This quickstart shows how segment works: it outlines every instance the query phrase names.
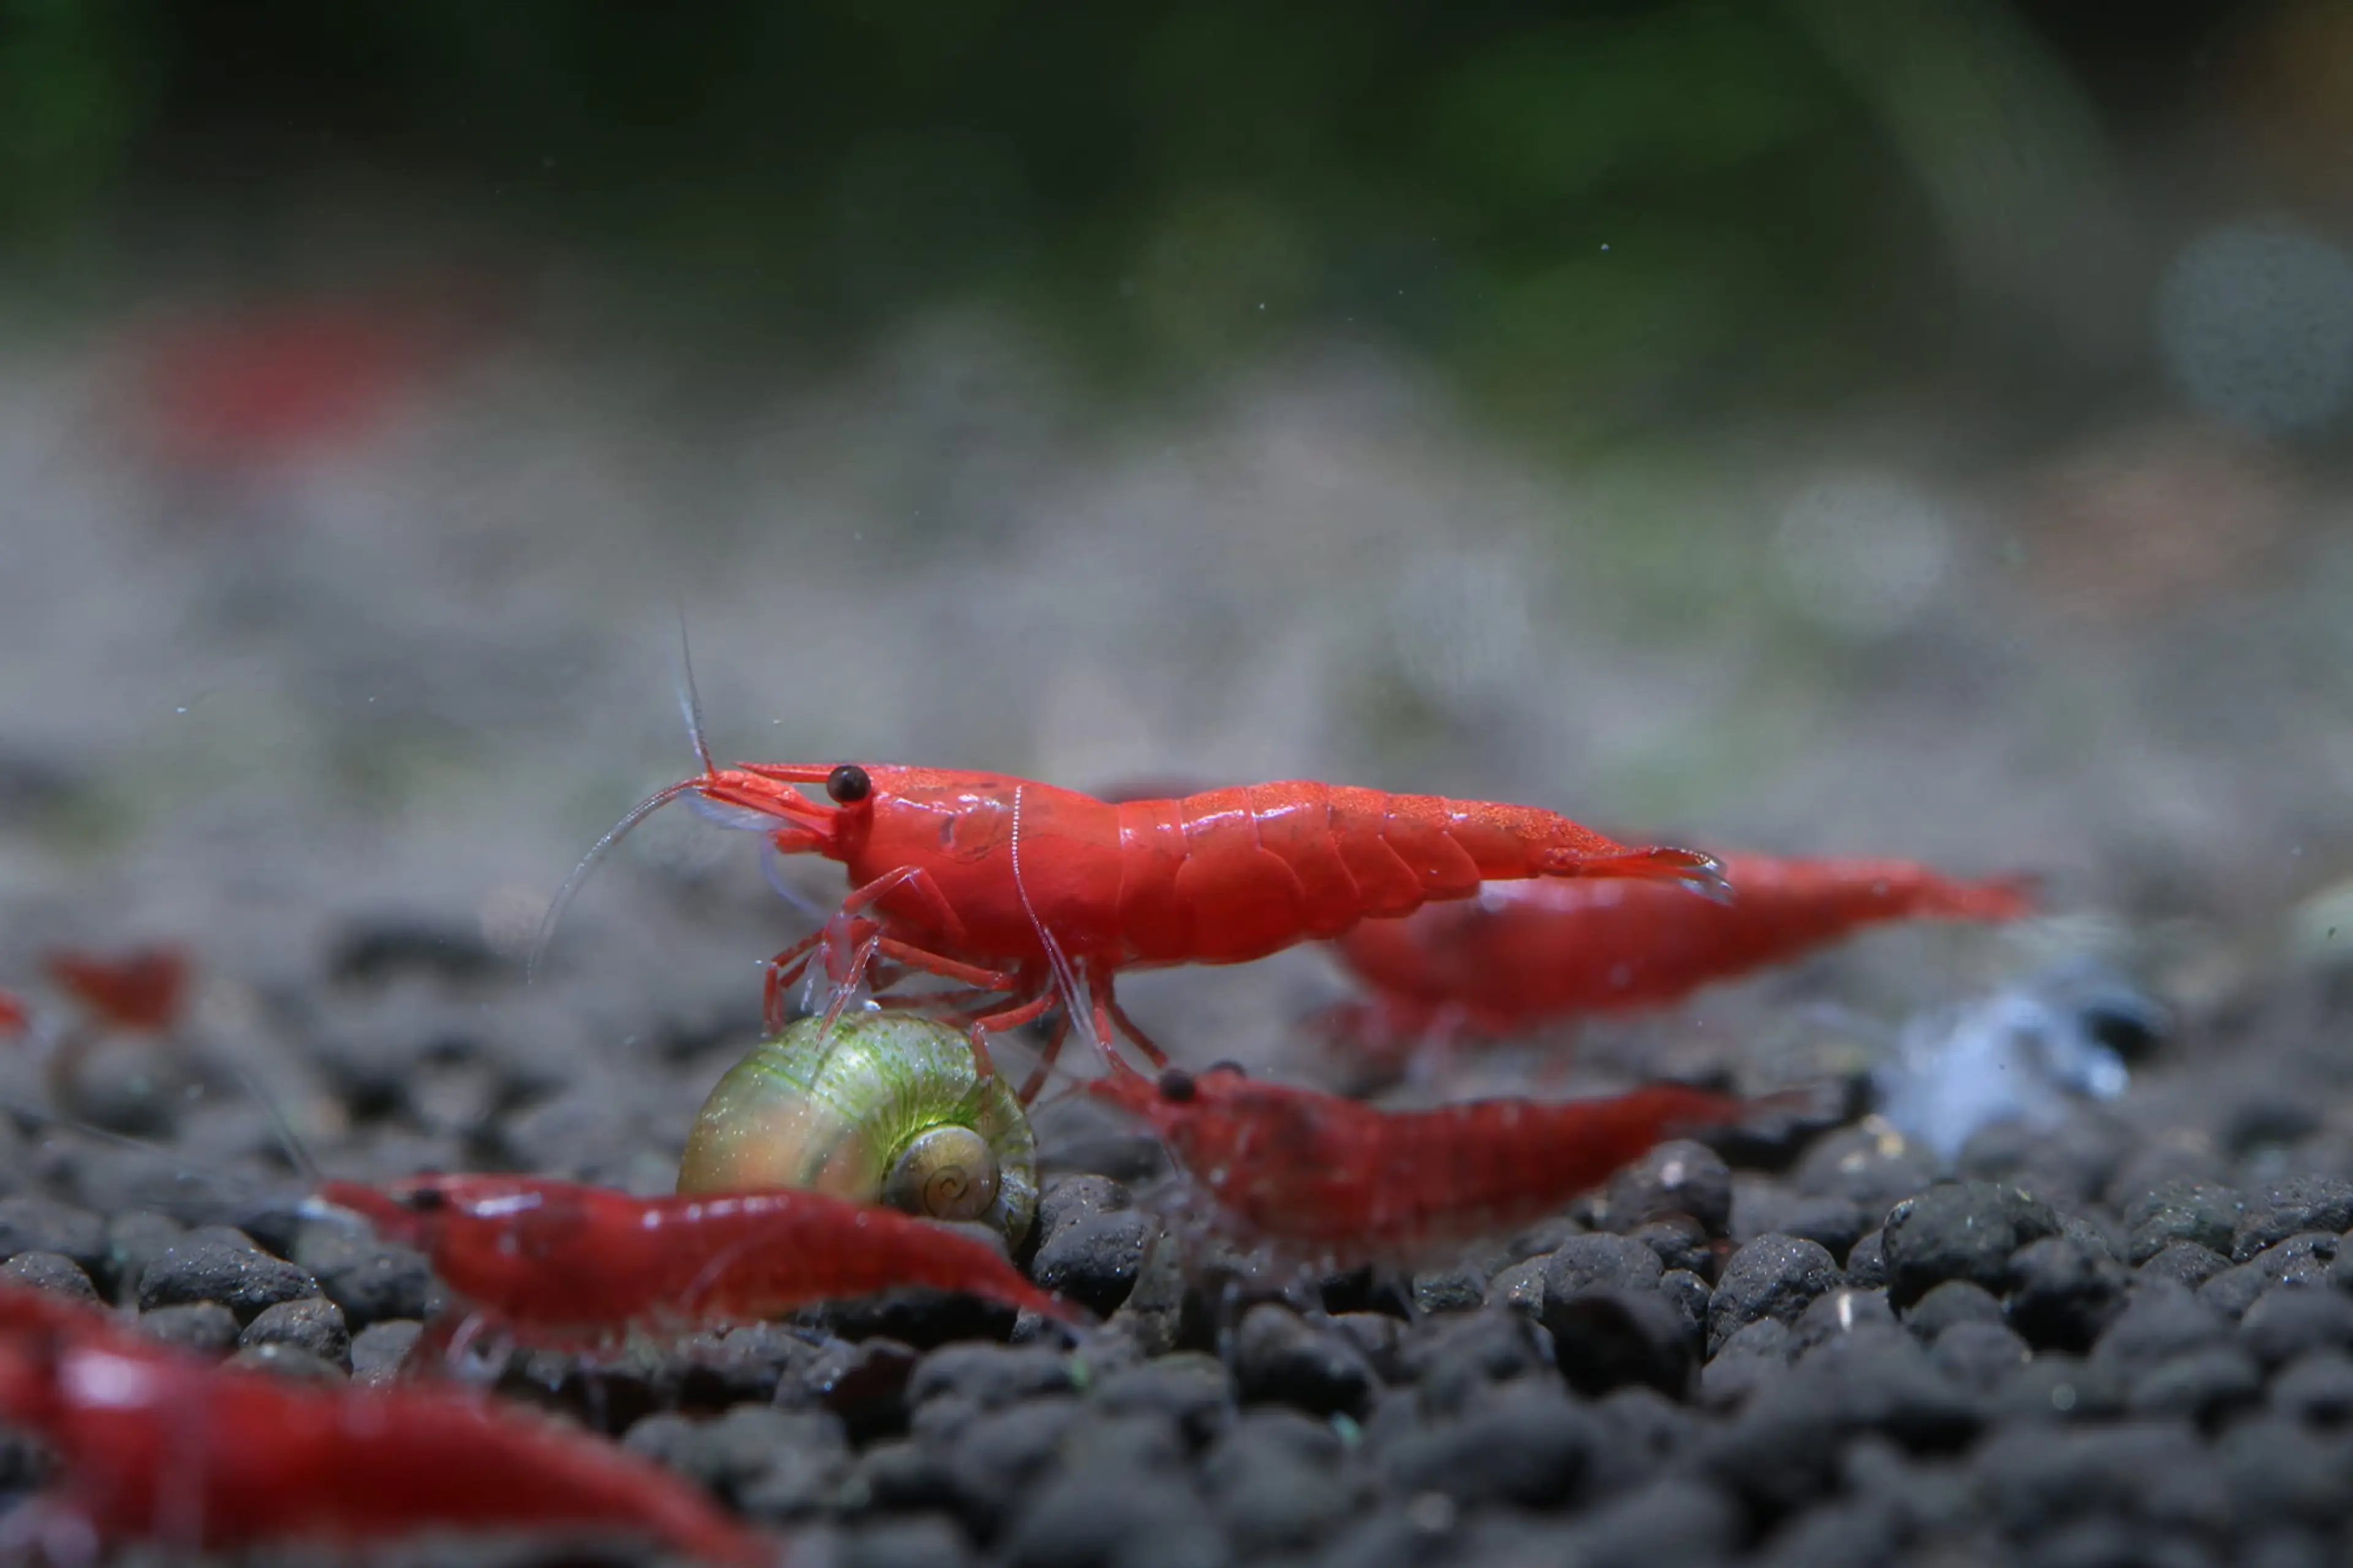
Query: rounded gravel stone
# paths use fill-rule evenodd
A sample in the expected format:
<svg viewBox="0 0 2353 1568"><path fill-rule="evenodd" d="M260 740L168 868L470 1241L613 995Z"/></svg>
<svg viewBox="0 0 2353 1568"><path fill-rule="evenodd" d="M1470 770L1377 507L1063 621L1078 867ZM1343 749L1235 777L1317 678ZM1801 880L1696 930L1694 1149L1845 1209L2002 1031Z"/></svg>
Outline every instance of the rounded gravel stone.
<svg viewBox="0 0 2353 1568"><path fill-rule="evenodd" d="M844 1532L838 1558L843 1568L965 1568L976 1560L973 1550L954 1522L934 1514L914 1517L876 1520Z"/></svg>
<svg viewBox="0 0 2353 1568"><path fill-rule="evenodd" d="M1708 1312L1708 1343L1712 1352L1749 1323L1767 1317L1793 1324L1813 1300L1842 1282L1842 1276L1830 1252L1819 1243L1784 1235L1767 1235L1741 1247L1725 1265L1710 1301Z"/></svg>
<svg viewBox="0 0 2353 1568"><path fill-rule="evenodd" d="M1689 1216L1709 1237L1725 1234L1734 1208L1734 1182L1730 1167L1716 1151L1691 1140L1674 1140L1658 1145L1612 1177L1601 1205L1610 1229L1629 1233L1647 1223L1675 1215Z"/></svg>
<svg viewBox="0 0 2353 1568"><path fill-rule="evenodd" d="M2296 1176L2274 1184L2249 1198L2232 1236L2230 1252L2233 1261L2242 1263L2278 1243L2303 1233L2322 1232L2340 1235L2353 1226L2353 1181L2328 1175Z"/></svg>
<svg viewBox="0 0 2353 1568"><path fill-rule="evenodd" d="M101 1299L87 1273L73 1259L54 1252L30 1251L17 1253L0 1267L0 1281L44 1290L72 1300L100 1305Z"/></svg>
<svg viewBox="0 0 2353 1568"><path fill-rule="evenodd" d="M1648 1386L1678 1400L1689 1396L1700 1363L1701 1340L1693 1324L1677 1307L1655 1291L1589 1290L1565 1300L1547 1312L1545 1326L1554 1339L1556 1363L1565 1382L1580 1394L1594 1398L1623 1386Z"/></svg>
<svg viewBox="0 0 2353 1568"><path fill-rule="evenodd" d="M111 1261L105 1219L89 1211L38 1195L26 1194L0 1198L0 1258L28 1252L44 1252L69 1258L93 1279L107 1277Z"/></svg>
<svg viewBox="0 0 2353 1568"><path fill-rule="evenodd" d="M2170 1242L2140 1264L2137 1271L2138 1278L2170 1279L2194 1290L2232 1266L2224 1256L2203 1246L2189 1242Z"/></svg>
<svg viewBox="0 0 2353 1568"><path fill-rule="evenodd" d="M1793 1341L1800 1352L1857 1331L1869 1332L1899 1326L1883 1290L1859 1290L1841 1288L1828 1291L1808 1305L1793 1327Z"/></svg>
<svg viewBox="0 0 2353 1568"><path fill-rule="evenodd" d="M436 1289L427 1259L413 1248L382 1241L366 1232L346 1226L312 1220L299 1227L291 1260L314 1275L323 1294L340 1308L356 1330L381 1321L419 1319L429 1315Z"/></svg>
<svg viewBox="0 0 2353 1568"><path fill-rule="evenodd" d="M1960 1279L1998 1293L2010 1283L2010 1258L2022 1245L2059 1234L2060 1222L2050 1205L2013 1187L1994 1184L1940 1184L1896 1205L1889 1214L1882 1237L1891 1299L1899 1308L1915 1301L1940 1282Z"/></svg>
<svg viewBox="0 0 2353 1568"><path fill-rule="evenodd" d="M1590 1289L1654 1290L1666 1269L1656 1250L1631 1237L1595 1232L1568 1237L1546 1258L1542 1271L1543 1299L1546 1306Z"/></svg>
<svg viewBox="0 0 2353 1568"><path fill-rule="evenodd" d="M1557 1507L1570 1499L1586 1471L1599 1433L1592 1415L1556 1389L1525 1381L1503 1389L1491 1401L1447 1426L1415 1432L1390 1445L1381 1458L1389 1486L1400 1496L1441 1493L1459 1508L1504 1501L1531 1508Z"/></svg>
<svg viewBox="0 0 2353 1568"><path fill-rule="evenodd" d="M1979 1394L1992 1392L2031 1362L2033 1352L2027 1342L2009 1328L1999 1323L1963 1321L1954 1323L1935 1338L1930 1352L1932 1361L1958 1384Z"/></svg>
<svg viewBox="0 0 2353 1568"><path fill-rule="evenodd" d="M1929 1187L1937 1173L1926 1152L1860 1128L1831 1132L1812 1142L1791 1173L1790 1183L1800 1194L1842 1196L1857 1204L1870 1218L1883 1217L1895 1204Z"/></svg>
<svg viewBox="0 0 2353 1568"><path fill-rule="evenodd" d="M2148 1281L2135 1288L2124 1310L2103 1332L2091 1352L2091 1360L2130 1378L2178 1355L2227 1342L2232 1334L2231 1324L2200 1297L2168 1282Z"/></svg>
<svg viewBox="0 0 2353 1568"><path fill-rule="evenodd" d="M2102 1329L2121 1311L2132 1275L2112 1257L2069 1234L2027 1243L2010 1259L2011 1290L2006 1309L2010 1326L2036 1348L2081 1352L2089 1349Z"/></svg>
<svg viewBox="0 0 2353 1568"><path fill-rule="evenodd" d="M1344 1414L1361 1420L1369 1407L1378 1382L1365 1354L1339 1332L1313 1327L1285 1307L1263 1302L1249 1310L1237 1331L1234 1344L1234 1373L1239 1397L1245 1403L1283 1403L1322 1415Z"/></svg>
<svg viewBox="0 0 2353 1568"><path fill-rule="evenodd" d="M2158 1364L2134 1380L2127 1396L2128 1408L2136 1415L2149 1416L2178 1416L2209 1424L2227 1413L2256 1405L2263 1394L2263 1373L2253 1356L2240 1345L2224 1343L2190 1351Z"/></svg>
<svg viewBox="0 0 2353 1568"><path fill-rule="evenodd" d="M189 1233L148 1266L139 1283L138 1303L142 1310L211 1300L227 1307L242 1323L249 1322L267 1306L319 1295L318 1282L305 1268L259 1250L243 1233L222 1227L205 1227Z"/></svg>
<svg viewBox="0 0 2353 1568"><path fill-rule="evenodd" d="M2322 1427L2337 1428L2353 1422L2353 1356L2339 1351L2318 1351L2306 1353L2279 1369L2271 1382L2268 1395L2272 1408L2280 1415Z"/></svg>
<svg viewBox="0 0 2353 1568"><path fill-rule="evenodd" d="M292 1344L269 1342L243 1347L229 1356L224 1365L239 1370L263 1371L299 1381L342 1382L347 1378L343 1367Z"/></svg>
<svg viewBox="0 0 2353 1568"><path fill-rule="evenodd" d="M1145 1413L1165 1416L1196 1449L1212 1439L1228 1424L1232 1398L1231 1384L1224 1366L1215 1356L1194 1352L1180 1352L1104 1373L1086 1388L1086 1402L1092 1411L1113 1415Z"/></svg>
<svg viewBox="0 0 2353 1568"><path fill-rule="evenodd" d="M2267 1367L2276 1366L2313 1351L2353 1348L2353 1300L2333 1289L2284 1286L2266 1291L2246 1310L2240 1321L2239 1340Z"/></svg>
<svg viewBox="0 0 2353 1568"><path fill-rule="evenodd" d="M1671 1272L1680 1270L1704 1275L1715 1271L1715 1247L1697 1223L1687 1216L1678 1215L1644 1224L1629 1233L1631 1239L1638 1240L1659 1255L1662 1267Z"/></svg>
<svg viewBox="0 0 2353 1568"><path fill-rule="evenodd" d="M905 1381L905 1398L912 1407L945 1396L960 1397L981 1410L999 1409L1043 1395L1071 1394L1075 1387L1071 1357L1060 1352L1039 1347L1016 1347L987 1343L958 1343L944 1346L923 1354Z"/></svg>
<svg viewBox="0 0 2353 1568"><path fill-rule="evenodd" d="M1106 1317L1125 1301L1134 1287L1146 1248L1160 1232L1153 1216L1133 1209L1076 1215L1055 1228L1039 1246L1029 1271L1036 1284L1079 1302L1099 1317Z"/></svg>
<svg viewBox="0 0 2353 1568"><path fill-rule="evenodd" d="M262 1310L245 1328L238 1342L241 1348L249 1349L267 1344L280 1344L300 1350L348 1372L352 1365L352 1342L343 1313L333 1302L319 1297L280 1302Z"/></svg>
<svg viewBox="0 0 2353 1568"><path fill-rule="evenodd" d="M1884 1289L1886 1282L1883 1231L1874 1229L1862 1236L1848 1251L1845 1260L1845 1269L1849 1283L1860 1289Z"/></svg>
<svg viewBox="0 0 2353 1568"><path fill-rule="evenodd" d="M1549 1371L1552 1358L1535 1324L1518 1312L1491 1309L1476 1313L1426 1324L1409 1337L1400 1351L1400 1369L1412 1380L1420 1409L1429 1415L1456 1415L1494 1384Z"/></svg>
<svg viewBox="0 0 2353 1568"><path fill-rule="evenodd" d="M1354 1490L1338 1472L1340 1447L1329 1426L1290 1412L1266 1411L1241 1421L1206 1456L1201 1472L1212 1510L1239 1554L1249 1556L1303 1550L1335 1529L1356 1505Z"/></svg>
<svg viewBox="0 0 2353 1568"><path fill-rule="evenodd" d="M406 1359L422 1331L423 1324L416 1321L390 1320L373 1322L352 1338L348 1357L354 1381L370 1384L390 1381L397 1376Z"/></svg>
<svg viewBox="0 0 2353 1568"><path fill-rule="evenodd" d="M1962 1280L1949 1280L1926 1292L1904 1315L1905 1325L1924 1342L1932 1342L1955 1323L1968 1321L2001 1324L2006 1321L2002 1304L1992 1293L1973 1283Z"/></svg>
<svg viewBox="0 0 2353 1568"><path fill-rule="evenodd" d="M241 1330L235 1314L218 1301L203 1300L159 1308L141 1313L138 1321L140 1331L154 1340L206 1355L225 1356L236 1348Z"/></svg>
<svg viewBox="0 0 2353 1568"><path fill-rule="evenodd" d="M2177 1177L2163 1181L2119 1205L2119 1215L2127 1233L2126 1260L2136 1265L2143 1264L2170 1245L2187 1242L2221 1254L2229 1251L2243 1205L2240 1194L2228 1186L2190 1177Z"/></svg>

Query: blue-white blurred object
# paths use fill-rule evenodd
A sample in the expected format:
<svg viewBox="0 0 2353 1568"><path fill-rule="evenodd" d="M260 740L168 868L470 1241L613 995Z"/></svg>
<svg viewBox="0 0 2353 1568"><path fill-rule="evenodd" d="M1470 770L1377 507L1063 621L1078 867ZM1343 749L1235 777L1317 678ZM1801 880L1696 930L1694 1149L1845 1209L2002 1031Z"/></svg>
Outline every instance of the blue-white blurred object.
<svg viewBox="0 0 2353 1568"><path fill-rule="evenodd" d="M2075 963L1960 1005L1919 1015L1905 1025L1894 1057L1873 1075L1882 1115L1907 1137L1949 1160L1981 1129L2009 1121L2055 1129L2074 1100L2115 1099L2128 1086L2127 1055L2137 1055L2162 1034L2167 1021L2163 1007L2106 966Z"/></svg>

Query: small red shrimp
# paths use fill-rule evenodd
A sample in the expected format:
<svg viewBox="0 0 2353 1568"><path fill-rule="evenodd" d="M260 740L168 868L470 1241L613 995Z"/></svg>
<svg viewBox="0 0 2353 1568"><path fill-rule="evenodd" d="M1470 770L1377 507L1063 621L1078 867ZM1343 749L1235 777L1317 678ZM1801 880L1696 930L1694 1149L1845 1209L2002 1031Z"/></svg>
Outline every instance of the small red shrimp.
<svg viewBox="0 0 2353 1568"><path fill-rule="evenodd" d="M817 1302L867 1297L908 1285L965 1292L1073 1323L1084 1321L1082 1310L1030 1283L991 1247L894 1209L867 1205L806 1190L640 1197L617 1191L528 1175L436 1175L374 1186L336 1180L321 1184L318 1199L368 1218L382 1235L421 1251L474 1318L537 1344L555 1346L604 1343L631 1327L685 1328L766 1320Z"/></svg>
<svg viewBox="0 0 2353 1568"><path fill-rule="evenodd" d="M45 955L42 964L53 980L104 1024L121 1030L154 1034L168 1034L177 1024L185 1008L191 975L191 964L185 950L159 945L112 954L58 949Z"/></svg>
<svg viewBox="0 0 2353 1568"><path fill-rule="evenodd" d="M695 1487L606 1441L450 1386L330 1386L208 1363L118 1328L98 1310L61 1303L24 1287L0 1286L0 1420L39 1437L61 1461L58 1487L5 1525L7 1539L58 1546L51 1561L88 1556L92 1546L133 1542L211 1550L299 1541L353 1547L431 1529L629 1532L725 1568L754 1568L780 1562L780 1545L731 1519Z"/></svg>
<svg viewBox="0 0 2353 1568"><path fill-rule="evenodd" d="M1338 1034L1377 1057L1449 1027L1474 1037L1497 1037L1579 1013L1635 1009L1672 1002L1707 984L1790 959L1871 925L1909 919L2008 921L2033 909L2028 884L2020 879L1977 882L1952 880L1915 862L1887 859L1792 859L1743 854L1725 858L1723 868L1735 897L1723 903L1681 897L1661 885L1630 881L1493 882L1474 897L1424 909L1403 919L1363 921L1335 943L1345 964L1380 994L1371 1009L1344 1012Z"/></svg>
<svg viewBox="0 0 2353 1568"><path fill-rule="evenodd" d="M1229 1066L1194 1074L1171 1068L1154 1079L1127 1068L1086 1082L1086 1092L1145 1120L1240 1239L1337 1263L1413 1264L1449 1246L1504 1233L1550 1215L1668 1136L1741 1121L1756 1108L1740 1099L1681 1086L1653 1086L1611 1099L1550 1103L1506 1098L1394 1112L1321 1092L1251 1079Z"/></svg>
<svg viewBox="0 0 2353 1568"><path fill-rule="evenodd" d="M1079 980L1092 997L1093 1034L1107 1048L1117 1026L1157 1066L1167 1059L1120 1010L1112 988L1117 971L1250 962L1307 941L1335 939L1368 918L1404 915L1430 902L1472 897L1483 883L1523 878L1637 878L1714 892L1723 881L1715 860L1689 849L1629 847L1544 809L1295 782L1218 789L1180 798L1109 803L1070 790L999 774L876 764L712 763L697 730L704 771L639 803L590 854L550 909L551 925L580 879L611 844L661 805L686 794L764 833L777 853L818 853L845 864L853 887L834 922L773 961L766 995L770 1026L781 1027L788 989L822 946L839 1004L876 963L941 977L1004 1001L974 1011L966 1022L983 1072L989 1071L986 1036L1040 1018ZM831 805L811 799L797 785L821 785ZM1059 1028L1046 1049L1049 1065L1062 1038Z"/></svg>
<svg viewBox="0 0 2353 1568"><path fill-rule="evenodd" d="M32 1013L21 997L5 988L0 988L0 1037L11 1037L27 1033L32 1026Z"/></svg>

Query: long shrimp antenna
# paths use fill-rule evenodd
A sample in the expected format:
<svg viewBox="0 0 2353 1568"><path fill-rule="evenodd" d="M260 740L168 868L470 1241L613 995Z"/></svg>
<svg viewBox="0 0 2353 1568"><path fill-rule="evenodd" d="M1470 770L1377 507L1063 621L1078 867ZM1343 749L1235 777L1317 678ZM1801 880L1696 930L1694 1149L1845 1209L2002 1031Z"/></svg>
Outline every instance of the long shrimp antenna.
<svg viewBox="0 0 2353 1568"><path fill-rule="evenodd" d="M693 671L688 625L683 602L675 605L679 646L679 664L675 693L693 748L706 775L718 772L707 739L702 710Z"/></svg>
<svg viewBox="0 0 2353 1568"><path fill-rule="evenodd" d="M535 982L561 918L590 874L617 844L655 811L703 783L703 774L667 786L636 805L590 848L559 889L540 924L525 965L526 984Z"/></svg>

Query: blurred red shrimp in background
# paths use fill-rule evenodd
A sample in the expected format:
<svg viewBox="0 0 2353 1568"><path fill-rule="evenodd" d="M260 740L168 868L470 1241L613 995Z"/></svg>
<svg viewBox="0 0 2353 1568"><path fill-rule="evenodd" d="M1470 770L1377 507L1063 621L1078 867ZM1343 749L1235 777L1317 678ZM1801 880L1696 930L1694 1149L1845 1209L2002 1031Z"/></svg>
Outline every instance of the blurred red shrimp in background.
<svg viewBox="0 0 2353 1568"><path fill-rule="evenodd" d="M410 398L480 345L513 313L518 290L510 279L484 271L431 278L378 290L273 301L156 327L133 339L134 423L139 441L170 468L199 473L264 468L355 446L379 432Z"/></svg>
<svg viewBox="0 0 2353 1568"><path fill-rule="evenodd" d="M1334 943L1345 964L1377 994L1370 1004L1341 1008L1330 1027L1353 1056L1386 1062L1429 1042L1503 1037L1570 1016L1644 1008L1675 1001L1709 984L1792 959L1872 925L1906 920L2011 921L2031 913L2034 905L2023 879L1959 882L1915 862L1892 859L1790 859L1751 854L1725 858L1729 901L1692 899L1671 886L1628 879L1490 882L1472 899L1429 906L1403 918L1363 921Z"/></svg>
<svg viewBox="0 0 2353 1568"><path fill-rule="evenodd" d="M41 964L51 979L106 1026L137 1033L167 1034L177 1026L187 1002L193 969L185 949L161 943L111 954L79 949L57 949L44 955Z"/></svg>

